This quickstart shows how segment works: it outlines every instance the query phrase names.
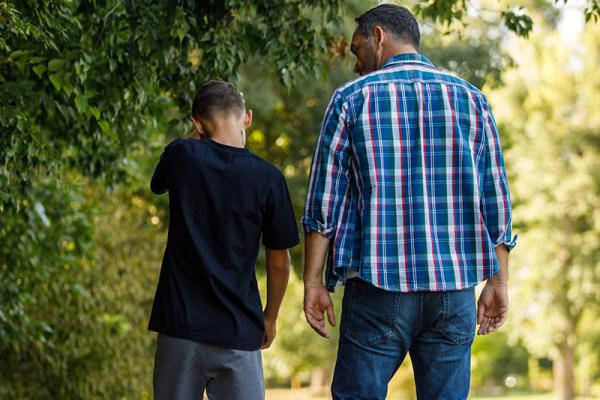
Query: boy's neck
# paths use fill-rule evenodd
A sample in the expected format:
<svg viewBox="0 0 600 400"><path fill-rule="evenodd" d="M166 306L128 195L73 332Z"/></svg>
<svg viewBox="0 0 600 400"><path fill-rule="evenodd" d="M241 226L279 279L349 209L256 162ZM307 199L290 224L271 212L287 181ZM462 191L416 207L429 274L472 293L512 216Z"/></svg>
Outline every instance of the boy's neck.
<svg viewBox="0 0 600 400"><path fill-rule="evenodd" d="M215 119L210 122L207 127L210 131L209 138L214 141L224 145L241 148L245 148L245 136L243 127L233 118L229 118L227 119Z"/></svg>

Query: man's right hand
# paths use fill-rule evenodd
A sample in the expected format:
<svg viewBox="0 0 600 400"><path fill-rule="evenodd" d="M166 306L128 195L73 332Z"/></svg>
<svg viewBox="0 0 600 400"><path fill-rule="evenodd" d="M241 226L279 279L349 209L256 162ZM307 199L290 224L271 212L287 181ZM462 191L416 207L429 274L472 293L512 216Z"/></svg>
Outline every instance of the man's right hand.
<svg viewBox="0 0 600 400"><path fill-rule="evenodd" d="M327 313L327 318L331 326L335 326L335 320L334 307L329 293L323 284L315 284L313 285L305 283L304 298L304 310L307 321L312 328L322 337L329 339L329 335L325 323L324 314Z"/></svg>

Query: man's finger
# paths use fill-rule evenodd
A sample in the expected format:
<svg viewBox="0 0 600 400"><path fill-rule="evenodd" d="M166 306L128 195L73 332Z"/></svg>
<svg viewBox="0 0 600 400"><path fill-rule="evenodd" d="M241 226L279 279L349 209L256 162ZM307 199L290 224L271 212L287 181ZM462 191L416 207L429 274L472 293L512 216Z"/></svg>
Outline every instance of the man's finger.
<svg viewBox="0 0 600 400"><path fill-rule="evenodd" d="M490 322L484 334L494 333L493 332L497 330L496 329L495 324L492 322Z"/></svg>
<svg viewBox="0 0 600 400"><path fill-rule="evenodd" d="M316 312L312 310L305 310L305 316L308 318L306 319L311 318L315 321L324 326L324 318L323 313L319 312Z"/></svg>
<svg viewBox="0 0 600 400"><path fill-rule="evenodd" d="M334 311L333 304L330 304L326 309L327 317L330 324L330 325L335 326L335 324L336 324Z"/></svg>
<svg viewBox="0 0 600 400"><path fill-rule="evenodd" d="M478 305L477 316L477 324L480 325L484 322L486 306L482 303L479 303Z"/></svg>
<svg viewBox="0 0 600 400"><path fill-rule="evenodd" d="M315 318L314 316L310 314L306 314L307 318L307 320L311 326L315 327L320 329L324 327L324 323L322 318L320 319Z"/></svg>
<svg viewBox="0 0 600 400"><path fill-rule="evenodd" d="M321 336L326 338L330 338L324 324L323 320L318 321L311 315L307 313L306 315L307 319L307 321L312 328Z"/></svg>
<svg viewBox="0 0 600 400"><path fill-rule="evenodd" d="M505 322L506 320L506 313L504 313L502 314L496 318L494 325L495 328L497 329L501 327Z"/></svg>
<svg viewBox="0 0 600 400"><path fill-rule="evenodd" d="M478 332L479 335L485 334L486 331L489 325L489 321L490 321L489 317L487 317L483 316L482 318L483 322L480 325Z"/></svg>

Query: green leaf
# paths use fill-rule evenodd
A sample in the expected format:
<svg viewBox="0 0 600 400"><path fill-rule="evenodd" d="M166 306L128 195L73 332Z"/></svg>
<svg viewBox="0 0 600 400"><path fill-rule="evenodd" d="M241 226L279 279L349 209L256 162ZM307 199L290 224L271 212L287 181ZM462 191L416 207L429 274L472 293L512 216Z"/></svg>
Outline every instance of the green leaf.
<svg viewBox="0 0 600 400"><path fill-rule="evenodd" d="M110 133L110 127L109 123L105 120L97 120L98 124L103 132L106 133Z"/></svg>
<svg viewBox="0 0 600 400"><path fill-rule="evenodd" d="M77 109L80 114L84 114L88 108L88 104L87 99L84 95L79 95L75 97L75 104Z"/></svg>
<svg viewBox="0 0 600 400"><path fill-rule="evenodd" d="M528 15L524 14L519 9L518 12L510 11L504 11L500 14L504 20L504 22L508 29L514 32L519 36L527 38L529 34L533 28L533 20Z"/></svg>
<svg viewBox="0 0 600 400"><path fill-rule="evenodd" d="M67 80L66 79L63 83L63 89L65 93L69 96L73 93L74 89L73 85Z"/></svg>
<svg viewBox="0 0 600 400"><path fill-rule="evenodd" d="M46 66L42 64L40 64L34 67L33 68L34 73L40 78L41 78L43 74L46 70Z"/></svg>
<svg viewBox="0 0 600 400"><path fill-rule="evenodd" d="M45 60L47 58L43 57L38 56L34 57L31 57L29 61L30 64L37 64Z"/></svg>
<svg viewBox="0 0 600 400"><path fill-rule="evenodd" d="M53 85L57 91L61 91L60 90L62 87L62 80L63 76L60 74L51 74L49 77L50 80Z"/></svg>
<svg viewBox="0 0 600 400"><path fill-rule="evenodd" d="M100 120L100 112L99 108L93 106L89 106L87 112L88 116L92 116L95 117L96 120Z"/></svg>
<svg viewBox="0 0 600 400"><path fill-rule="evenodd" d="M26 54L27 52L28 51L18 50L11 53L10 54L8 58L11 61L16 59Z"/></svg>
<svg viewBox="0 0 600 400"><path fill-rule="evenodd" d="M66 60L64 59L53 59L49 61L48 65L48 69L53 72L56 71L60 70L66 62Z"/></svg>

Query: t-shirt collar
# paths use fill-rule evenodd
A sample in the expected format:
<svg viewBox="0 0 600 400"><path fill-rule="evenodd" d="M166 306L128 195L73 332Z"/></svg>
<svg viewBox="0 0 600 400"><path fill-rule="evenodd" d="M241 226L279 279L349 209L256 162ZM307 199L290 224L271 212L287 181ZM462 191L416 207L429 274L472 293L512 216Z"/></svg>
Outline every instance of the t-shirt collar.
<svg viewBox="0 0 600 400"><path fill-rule="evenodd" d="M403 53L391 57L387 59L381 68L385 68L407 64L414 64L423 65L431 68L435 68L435 67L428 58L424 56L419 53Z"/></svg>

